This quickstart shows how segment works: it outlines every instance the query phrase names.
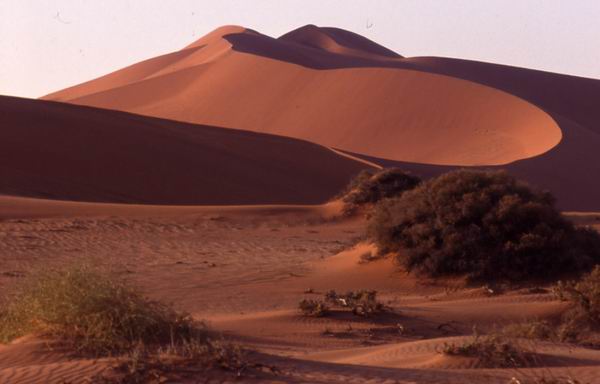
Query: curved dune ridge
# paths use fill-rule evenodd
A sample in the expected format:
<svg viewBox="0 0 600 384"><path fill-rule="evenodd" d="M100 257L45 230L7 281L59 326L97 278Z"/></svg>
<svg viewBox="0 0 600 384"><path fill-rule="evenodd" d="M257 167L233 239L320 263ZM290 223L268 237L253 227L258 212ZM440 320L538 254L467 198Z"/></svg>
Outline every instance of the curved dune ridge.
<svg viewBox="0 0 600 384"><path fill-rule="evenodd" d="M304 141L243 131L180 123L118 112L51 102L5 97L0 97L0 114L4 117L0 134L0 194L83 201L164 204L227 204L320 203L335 195L352 176L368 165L337 154L329 149Z"/></svg>
<svg viewBox="0 0 600 384"><path fill-rule="evenodd" d="M179 55L157 58L165 66L148 74L149 62L140 63L142 75L108 89L104 86L108 80L119 77L119 71L99 79L97 88L90 82L47 96L48 99L119 110L176 120L270 133L305 139L320 144L366 155L400 161L450 165L491 165L504 164L544 153L561 141L561 131L552 118L539 108L507 93L466 80L392 66L402 60L401 56L356 34L338 29L306 26L276 39L239 27L220 28L185 48ZM135 72L135 65L124 70Z"/></svg>

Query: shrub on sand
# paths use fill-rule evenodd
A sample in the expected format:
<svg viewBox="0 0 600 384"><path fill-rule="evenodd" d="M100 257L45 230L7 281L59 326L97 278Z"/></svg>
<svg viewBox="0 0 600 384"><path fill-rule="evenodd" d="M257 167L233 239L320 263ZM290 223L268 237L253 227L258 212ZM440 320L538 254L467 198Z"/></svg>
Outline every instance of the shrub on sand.
<svg viewBox="0 0 600 384"><path fill-rule="evenodd" d="M323 301L319 300L307 299L302 299L299 304L299 309L304 316L315 317L320 317L325 316L329 312L329 308L327 306Z"/></svg>
<svg viewBox="0 0 600 384"><path fill-rule="evenodd" d="M529 365L531 359L528 355L512 342L497 335L489 336L483 336L475 335L473 339L462 344L458 345L445 343L442 351L445 355L471 357L477 359L477 366L481 368L514 368L525 367Z"/></svg>
<svg viewBox="0 0 600 384"><path fill-rule="evenodd" d="M208 344L208 335L204 325L195 321L188 315L178 312L166 305L150 300L109 272L100 271L84 265L32 275L7 301L7 305L0 313L0 340L6 342L23 335L31 333L55 338L78 352L100 355L121 354L135 349L141 344L146 346Z"/></svg>
<svg viewBox="0 0 600 384"><path fill-rule="evenodd" d="M570 306L563 315L560 331L561 339L568 341L582 341L582 337L594 333L600 332L600 266L596 266L592 271L577 282L571 282L565 283L559 282L555 291L558 297L570 302Z"/></svg>
<svg viewBox="0 0 600 384"><path fill-rule="evenodd" d="M536 191L504 172L489 172L460 170L445 174L425 182L396 198L384 200L378 203L368 226L368 233L382 253L394 252L399 262L408 270L431 276L452 275L465 275L472 280L497 280L520 281L531 279L554 279L567 274L575 274L587 269L600 261L600 236L592 230L576 228L554 208L552 196L547 193Z"/></svg>
<svg viewBox="0 0 600 384"><path fill-rule="evenodd" d="M332 290L325 294L325 300L333 306L346 308L350 308L353 314L360 316L371 316L385 311L385 306L377 300L377 291L368 290L350 291L345 294L339 294Z"/></svg>

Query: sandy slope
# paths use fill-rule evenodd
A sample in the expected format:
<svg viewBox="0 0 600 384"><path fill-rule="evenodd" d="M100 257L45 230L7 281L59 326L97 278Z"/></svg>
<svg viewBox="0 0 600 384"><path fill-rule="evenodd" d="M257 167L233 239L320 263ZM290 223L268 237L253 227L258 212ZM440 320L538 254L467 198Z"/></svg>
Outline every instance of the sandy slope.
<svg viewBox="0 0 600 384"><path fill-rule="evenodd" d="M242 131L179 123L117 112L44 101L0 97L0 111L3 120L0 129L0 193L74 200L166 204L245 204L268 203L311 203L322 202L339 192L353 175L368 166L312 143L280 137Z"/></svg>
<svg viewBox="0 0 600 384"><path fill-rule="evenodd" d="M135 65L106 77L47 96L51 99L126 111L178 120L271 133L306 139L320 144L367 155L396 160L437 164L479 165L502 164L544 153L561 141L561 132L553 120L542 110L507 93L459 79L400 68L391 68L401 57L379 45L346 31L309 26L275 39L251 31L233 27L219 29L175 55L153 59L165 64L163 70L147 75L148 62L140 63L140 75L107 89L105 83L137 71ZM321 65L327 71L308 68Z"/></svg>
<svg viewBox="0 0 600 384"><path fill-rule="evenodd" d="M332 220L336 206L165 207L64 202L0 196L0 289L7 289L41 263L46 268L78 261L92 261L111 266L153 297L167 301L204 319L231 339L258 352L249 357L255 361L275 366L277 370L244 377L242 382L381 383L507 383L510 377L570 376L584 383L599 383L600 352L568 345L539 343L531 346L541 357L537 367L517 370L474 368L474 360L444 356L438 352L445 342L459 342L469 336L473 323L484 331L496 325L555 315L563 307L548 294L513 291L490 297L479 287L466 288L457 280L433 281L419 279L396 270L389 260L358 265L359 256L371 249L366 244L351 248L364 229L363 220ZM50 350L39 339L27 338L0 348L0 382L23 383L78 383L109 368L112 362L105 360L96 361L69 356L59 349ZM302 297L315 297L329 289L344 290L361 288L379 290L382 300L395 311L379 318L365 319L339 312L330 317L313 319L300 317L295 308ZM575 214L575 218L583 223L596 221L598 214ZM237 382L231 376L215 379ZM309 287L315 293L305 293Z"/></svg>

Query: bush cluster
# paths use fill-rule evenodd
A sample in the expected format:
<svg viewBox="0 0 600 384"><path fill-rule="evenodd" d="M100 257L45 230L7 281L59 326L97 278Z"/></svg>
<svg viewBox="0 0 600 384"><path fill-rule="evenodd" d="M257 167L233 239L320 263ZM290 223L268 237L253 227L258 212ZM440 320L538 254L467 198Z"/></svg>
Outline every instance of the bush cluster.
<svg viewBox="0 0 600 384"><path fill-rule="evenodd" d="M577 228L556 210L552 196L548 193L536 191L504 172L458 170L427 181L395 198L386 199L378 203L368 225L368 233L382 253L395 253L400 264L410 271L414 271L431 276L452 275L465 275L474 280L497 280L519 281L525 279L551 279L571 273L575 274L587 270L600 261L600 237L595 231L584 228Z"/></svg>

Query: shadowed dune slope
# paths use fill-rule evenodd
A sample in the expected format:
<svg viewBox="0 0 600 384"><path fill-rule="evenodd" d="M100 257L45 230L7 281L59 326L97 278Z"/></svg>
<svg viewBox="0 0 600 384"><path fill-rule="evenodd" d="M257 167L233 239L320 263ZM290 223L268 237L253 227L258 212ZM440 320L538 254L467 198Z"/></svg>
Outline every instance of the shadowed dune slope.
<svg viewBox="0 0 600 384"><path fill-rule="evenodd" d="M367 166L318 145L294 139L242 131L181 123L118 112L51 102L0 96L0 114L2 118L0 129L0 194L83 201L165 204L235 204L312 203L323 202L339 191L352 176Z"/></svg>
<svg viewBox="0 0 600 384"><path fill-rule="evenodd" d="M99 79L99 87L94 91L92 82L50 95L46 98L182 121L270 133L304 139L320 144L366 155L400 161L450 165L499 165L543 154L561 141L561 130L550 116L531 103L490 87L457 78L390 66L403 59L386 49L359 36L336 29L307 26L276 39L237 27L222 27L183 50L197 49L192 53L164 58L165 67L144 78L107 89L103 85L108 77L117 78L118 72ZM317 70L312 67L338 69ZM133 72L135 66L125 69Z"/></svg>

